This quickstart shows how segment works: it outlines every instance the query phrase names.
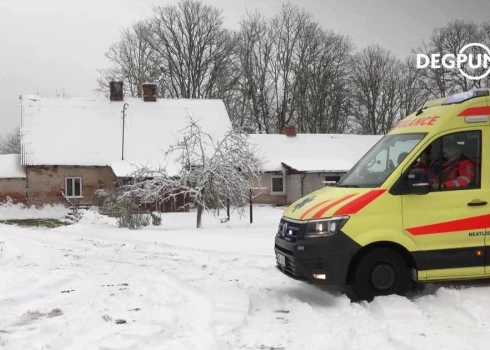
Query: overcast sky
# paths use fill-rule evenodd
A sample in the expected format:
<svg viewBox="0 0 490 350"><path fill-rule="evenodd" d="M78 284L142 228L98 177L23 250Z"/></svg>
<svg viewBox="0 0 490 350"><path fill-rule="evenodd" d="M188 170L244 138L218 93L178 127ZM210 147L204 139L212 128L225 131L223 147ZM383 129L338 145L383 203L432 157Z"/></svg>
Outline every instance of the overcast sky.
<svg viewBox="0 0 490 350"><path fill-rule="evenodd" d="M9 132L21 122L17 98L22 94L42 93L47 96L54 95L57 89L65 89L68 93L80 96L91 96L96 85L97 68L106 67L108 63L103 54L118 37L119 31L124 27L150 14L152 5L176 4L175 0L0 0L0 135ZM359 48L376 43L403 57L409 54L410 49L429 37L431 30L455 19L467 19L479 22L490 19L490 0L291 0L311 13L325 27L351 36L354 43ZM247 9L257 9L268 16L278 12L283 0L202 0L208 4L222 8L226 27L235 28Z"/></svg>

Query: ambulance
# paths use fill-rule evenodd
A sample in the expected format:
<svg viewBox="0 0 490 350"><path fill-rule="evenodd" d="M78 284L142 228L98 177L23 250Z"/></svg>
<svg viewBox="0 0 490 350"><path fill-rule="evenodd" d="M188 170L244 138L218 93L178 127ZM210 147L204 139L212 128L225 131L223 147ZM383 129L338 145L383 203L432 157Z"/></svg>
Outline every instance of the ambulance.
<svg viewBox="0 0 490 350"><path fill-rule="evenodd" d="M335 286L351 291L353 298L370 301L376 296L393 294L406 295L422 283L481 279L490 278L490 107L490 91L478 89L427 102L419 109L401 120L368 151L334 187L327 186L307 195L288 206L284 212L275 235L276 268L287 276L308 283Z"/></svg>

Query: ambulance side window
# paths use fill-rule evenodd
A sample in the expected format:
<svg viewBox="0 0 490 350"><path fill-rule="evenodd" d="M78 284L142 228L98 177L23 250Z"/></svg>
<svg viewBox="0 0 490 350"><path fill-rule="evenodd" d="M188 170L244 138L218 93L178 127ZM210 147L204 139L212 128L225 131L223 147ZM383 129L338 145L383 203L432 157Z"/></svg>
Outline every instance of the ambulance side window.
<svg viewBox="0 0 490 350"><path fill-rule="evenodd" d="M450 134L443 136L436 140L422 153L420 162L414 166L424 169L428 172L432 192L437 191L459 190L481 188L481 161L482 143L481 131L477 130L471 131L459 132Z"/></svg>

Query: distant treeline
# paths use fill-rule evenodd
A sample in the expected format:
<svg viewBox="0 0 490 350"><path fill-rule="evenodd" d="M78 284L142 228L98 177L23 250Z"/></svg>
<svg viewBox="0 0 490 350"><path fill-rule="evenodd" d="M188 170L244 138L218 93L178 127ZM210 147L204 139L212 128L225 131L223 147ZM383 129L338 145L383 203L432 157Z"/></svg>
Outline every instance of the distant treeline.
<svg viewBox="0 0 490 350"><path fill-rule="evenodd" d="M112 62L110 68L99 70L100 76L97 81L97 90L107 95L109 80L123 80L126 96L141 97L143 82L154 82L158 84L158 96L168 98L218 98L224 100L233 123L255 133L279 133L287 123L294 125L299 133L341 133L384 134L402 117L412 112L427 100L470 89L489 86L490 76L476 81L465 78L458 70L436 69L416 69L415 53L457 53L466 44L476 42L490 44L490 22L478 24L461 20L450 22L428 34L428 40L413 50L413 54L401 60L385 48L375 45L360 49L355 48L350 37L322 27L304 10L289 3L284 4L275 16L267 18L257 12L248 13L240 22L238 31L223 28L223 10L192 0L183 0L173 5L154 7L150 17L133 24L122 31L119 40L112 45L104 55Z"/></svg>

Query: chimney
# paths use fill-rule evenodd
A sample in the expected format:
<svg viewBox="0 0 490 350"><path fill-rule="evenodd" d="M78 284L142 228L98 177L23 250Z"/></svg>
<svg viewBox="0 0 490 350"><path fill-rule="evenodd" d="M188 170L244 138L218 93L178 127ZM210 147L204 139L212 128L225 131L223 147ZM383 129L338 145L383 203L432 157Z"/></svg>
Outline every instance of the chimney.
<svg viewBox="0 0 490 350"><path fill-rule="evenodd" d="M284 128L284 134L289 137L293 137L296 136L296 130L294 126L290 125L286 125Z"/></svg>
<svg viewBox="0 0 490 350"><path fill-rule="evenodd" d="M123 101L123 82L121 81L111 81L110 84L110 101Z"/></svg>
<svg viewBox="0 0 490 350"><path fill-rule="evenodd" d="M143 95L143 100L146 102L156 102L156 93L157 85L154 83L144 83L143 85L142 83Z"/></svg>

